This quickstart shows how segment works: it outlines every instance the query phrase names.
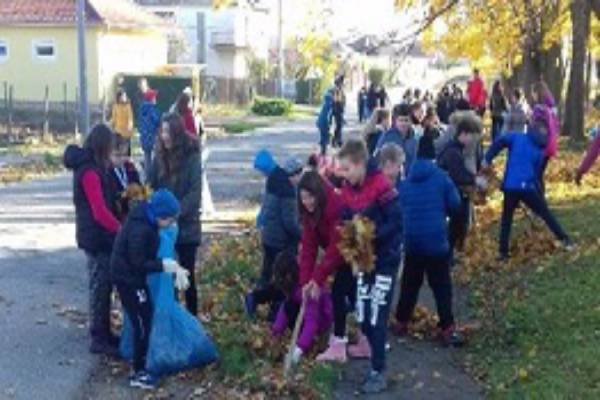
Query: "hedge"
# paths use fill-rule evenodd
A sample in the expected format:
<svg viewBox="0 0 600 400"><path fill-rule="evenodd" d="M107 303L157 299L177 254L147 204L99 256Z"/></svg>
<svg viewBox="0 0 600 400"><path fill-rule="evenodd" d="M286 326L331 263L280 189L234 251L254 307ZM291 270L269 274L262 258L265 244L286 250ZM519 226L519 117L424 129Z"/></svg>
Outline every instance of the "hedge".
<svg viewBox="0 0 600 400"><path fill-rule="evenodd" d="M280 116L287 115L291 112L292 108L292 104L289 100L281 98L272 98L256 97L252 105L251 111L255 114L263 116Z"/></svg>

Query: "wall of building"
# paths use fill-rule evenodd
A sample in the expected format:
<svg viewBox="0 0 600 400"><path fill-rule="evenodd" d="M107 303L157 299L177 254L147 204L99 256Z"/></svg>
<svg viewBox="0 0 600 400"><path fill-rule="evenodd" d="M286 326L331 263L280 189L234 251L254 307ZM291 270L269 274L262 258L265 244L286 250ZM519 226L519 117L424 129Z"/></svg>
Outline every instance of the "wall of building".
<svg viewBox="0 0 600 400"><path fill-rule="evenodd" d="M67 101L75 101L75 95L78 82L77 41L75 27L56 27L50 26L34 27L0 26L0 40L6 42L8 46L8 57L0 63L0 85L6 82L14 87L14 101L44 101L45 87L48 84L50 101L63 102L65 85ZM99 102L98 77L98 67L97 30L92 28L88 30L86 37L87 64L90 102L95 103ZM40 60L33 56L33 42L38 40L52 40L55 47L55 57L50 60Z"/></svg>
<svg viewBox="0 0 600 400"><path fill-rule="evenodd" d="M109 95L109 103L114 90L115 78L118 74L125 73L143 74L156 72L161 67L167 64L167 40L164 34L159 31L146 31L103 30L98 33L98 70L97 89L101 101L105 94Z"/></svg>

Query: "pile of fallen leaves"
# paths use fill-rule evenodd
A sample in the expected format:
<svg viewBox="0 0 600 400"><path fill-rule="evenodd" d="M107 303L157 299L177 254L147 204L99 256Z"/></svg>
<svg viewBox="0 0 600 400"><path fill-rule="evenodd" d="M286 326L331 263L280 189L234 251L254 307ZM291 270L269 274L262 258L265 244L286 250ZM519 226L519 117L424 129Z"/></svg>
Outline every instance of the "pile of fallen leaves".
<svg viewBox="0 0 600 400"><path fill-rule="evenodd" d="M212 370L206 380L211 381L210 398L253 398L258 399L287 398L317 399L322 397L318 379L313 380L315 366L313 353L306 356L291 379L285 380L283 374L283 361L290 338L290 333L279 339L272 338L270 331L270 323L266 322L268 311L267 307L259 308L257 321L250 321L245 314L243 303L244 294L253 288L253 281L259 274L261 263L260 242L255 231L236 237L219 237L212 240L202 264L199 280L200 318L214 339L220 352L220 361L218 366Z"/></svg>
<svg viewBox="0 0 600 400"><path fill-rule="evenodd" d="M374 270L376 258L374 249L375 229L374 223L366 217L359 215L355 215L352 219L344 222L340 229L340 240L338 248L343 258L352 268L355 275L359 273L369 273Z"/></svg>

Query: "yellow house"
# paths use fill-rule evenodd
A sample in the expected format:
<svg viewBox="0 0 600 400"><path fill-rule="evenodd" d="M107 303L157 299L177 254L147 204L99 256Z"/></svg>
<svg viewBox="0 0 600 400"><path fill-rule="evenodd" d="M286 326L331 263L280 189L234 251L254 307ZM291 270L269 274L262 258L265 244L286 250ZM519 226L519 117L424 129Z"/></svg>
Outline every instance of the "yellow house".
<svg viewBox="0 0 600 400"><path fill-rule="evenodd" d="M76 0L0 0L0 84L12 85L15 103L24 102L40 102L44 100L46 86L49 90L49 97L51 102L75 101L78 81L76 14ZM86 0L86 43L89 102L93 105L101 104L105 95L109 97L117 75L121 73L132 73L141 74L153 72L167 63L167 41L162 24L158 18L146 12L129 0Z"/></svg>

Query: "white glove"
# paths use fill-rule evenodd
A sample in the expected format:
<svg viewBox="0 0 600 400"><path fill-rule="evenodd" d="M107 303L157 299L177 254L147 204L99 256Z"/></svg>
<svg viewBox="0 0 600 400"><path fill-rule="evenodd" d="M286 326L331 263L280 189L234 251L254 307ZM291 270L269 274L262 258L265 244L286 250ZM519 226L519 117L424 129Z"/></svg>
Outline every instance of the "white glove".
<svg viewBox="0 0 600 400"><path fill-rule="evenodd" d="M164 272L171 273L176 273L178 268L181 268L177 262L173 259L167 258L162 260L162 264L163 262L163 268Z"/></svg>
<svg viewBox="0 0 600 400"><path fill-rule="evenodd" d="M475 182L478 188L485 190L488 186L488 182L486 178L482 176L478 176L475 178Z"/></svg>
<svg viewBox="0 0 600 400"><path fill-rule="evenodd" d="M178 290L183 291L187 290L188 289L190 285L189 276L189 271L181 267L178 267L175 273L175 286Z"/></svg>

